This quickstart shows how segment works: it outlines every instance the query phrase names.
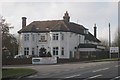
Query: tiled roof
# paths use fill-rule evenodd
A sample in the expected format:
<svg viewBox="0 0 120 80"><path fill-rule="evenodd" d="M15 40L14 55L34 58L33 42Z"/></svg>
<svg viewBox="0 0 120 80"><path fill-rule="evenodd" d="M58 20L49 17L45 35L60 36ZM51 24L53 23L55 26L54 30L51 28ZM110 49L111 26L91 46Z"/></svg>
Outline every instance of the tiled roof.
<svg viewBox="0 0 120 80"><path fill-rule="evenodd" d="M93 44L79 44L78 48L97 48L97 45Z"/></svg>
<svg viewBox="0 0 120 80"><path fill-rule="evenodd" d="M28 25L24 27L20 30L17 32L20 33L33 32L37 32L35 33L39 32L43 32L56 31L61 31L72 32L80 34L85 35L85 40L86 39L91 41L100 42L97 38L94 37L91 33L87 34L84 33L84 30L89 30L87 29L83 26L72 22L66 22L63 20L49 20L47 21L34 21Z"/></svg>
<svg viewBox="0 0 120 80"><path fill-rule="evenodd" d="M87 33L89 34L85 34L85 40L93 41L98 42L102 42L95 37L89 32Z"/></svg>
<svg viewBox="0 0 120 80"><path fill-rule="evenodd" d="M89 43L83 44L82 43L78 45L78 48L99 48L97 46L105 47L105 46L98 44L93 44Z"/></svg>
<svg viewBox="0 0 120 80"><path fill-rule="evenodd" d="M53 31L64 31L73 32L77 33L84 34L84 29L87 29L85 28L81 25L80 25L70 22L69 23L64 21L65 20L52 20L50 21L35 21L25 27L18 31L18 33L25 32L49 32L50 30Z"/></svg>

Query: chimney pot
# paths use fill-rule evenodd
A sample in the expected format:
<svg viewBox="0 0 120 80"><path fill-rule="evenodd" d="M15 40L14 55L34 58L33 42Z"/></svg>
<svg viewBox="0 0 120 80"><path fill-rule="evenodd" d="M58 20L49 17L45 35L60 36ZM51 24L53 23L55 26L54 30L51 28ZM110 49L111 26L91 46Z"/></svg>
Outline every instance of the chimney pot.
<svg viewBox="0 0 120 80"><path fill-rule="evenodd" d="M95 23L94 26L94 34L95 38L97 34L96 32L97 28Z"/></svg>
<svg viewBox="0 0 120 80"><path fill-rule="evenodd" d="M22 17L22 28L26 26L26 20L27 18L26 17Z"/></svg>
<svg viewBox="0 0 120 80"><path fill-rule="evenodd" d="M66 13L64 13L63 20L67 22L71 21L70 20L70 17L68 12L66 10Z"/></svg>

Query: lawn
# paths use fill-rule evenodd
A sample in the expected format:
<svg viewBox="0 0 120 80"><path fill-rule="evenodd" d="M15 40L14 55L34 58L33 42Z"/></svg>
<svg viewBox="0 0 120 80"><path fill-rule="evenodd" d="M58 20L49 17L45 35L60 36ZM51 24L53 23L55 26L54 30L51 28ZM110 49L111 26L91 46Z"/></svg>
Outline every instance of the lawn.
<svg viewBox="0 0 120 80"><path fill-rule="evenodd" d="M18 78L18 77L26 75L31 73L36 72L35 70L27 68L12 68L10 69L2 69L2 77L5 78Z"/></svg>
<svg viewBox="0 0 120 80"><path fill-rule="evenodd" d="M106 59L99 59L95 60L83 61L84 62L93 62L106 61L111 61L120 60L120 58L110 58Z"/></svg>

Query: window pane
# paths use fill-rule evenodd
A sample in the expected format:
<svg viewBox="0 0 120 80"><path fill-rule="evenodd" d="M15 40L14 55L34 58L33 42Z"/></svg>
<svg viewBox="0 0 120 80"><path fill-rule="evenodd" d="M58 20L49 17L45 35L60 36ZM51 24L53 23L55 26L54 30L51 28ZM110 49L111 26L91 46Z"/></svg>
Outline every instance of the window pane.
<svg viewBox="0 0 120 80"><path fill-rule="evenodd" d="M58 49L56 52L56 55L58 55Z"/></svg>
<svg viewBox="0 0 120 80"><path fill-rule="evenodd" d="M32 38L33 42L35 39L35 35L33 35Z"/></svg>
<svg viewBox="0 0 120 80"><path fill-rule="evenodd" d="M26 55L26 51L24 51L24 55Z"/></svg>
<svg viewBox="0 0 120 80"><path fill-rule="evenodd" d="M58 34L53 34L53 40L58 40Z"/></svg>
<svg viewBox="0 0 120 80"><path fill-rule="evenodd" d="M27 40L29 40L29 34L27 34Z"/></svg>
<svg viewBox="0 0 120 80"><path fill-rule="evenodd" d="M26 35L24 35L24 41L26 41Z"/></svg>
<svg viewBox="0 0 120 80"><path fill-rule="evenodd" d="M64 55L64 48L62 46L62 49L61 54Z"/></svg>
<svg viewBox="0 0 120 80"><path fill-rule="evenodd" d="M58 50L58 47L56 47L56 50Z"/></svg>
<svg viewBox="0 0 120 80"><path fill-rule="evenodd" d="M26 49L29 51L29 48Z"/></svg>
<svg viewBox="0 0 120 80"><path fill-rule="evenodd" d="M53 55L58 55L58 47L53 47Z"/></svg>
<svg viewBox="0 0 120 80"><path fill-rule="evenodd" d="M55 36L53 34L53 40L55 40Z"/></svg>
<svg viewBox="0 0 120 80"><path fill-rule="evenodd" d="M56 40L58 40L58 36L56 36Z"/></svg>
<svg viewBox="0 0 120 80"><path fill-rule="evenodd" d="M41 40L45 40L45 36L41 36Z"/></svg>
<svg viewBox="0 0 120 80"><path fill-rule="evenodd" d="M62 34L62 40L64 40L64 34Z"/></svg>
<svg viewBox="0 0 120 80"><path fill-rule="evenodd" d="M64 50L62 50L62 55L64 55Z"/></svg>
<svg viewBox="0 0 120 80"><path fill-rule="evenodd" d="M53 55L55 55L55 51L53 51Z"/></svg>
<svg viewBox="0 0 120 80"><path fill-rule="evenodd" d="M32 48L32 55L34 55L34 48Z"/></svg>

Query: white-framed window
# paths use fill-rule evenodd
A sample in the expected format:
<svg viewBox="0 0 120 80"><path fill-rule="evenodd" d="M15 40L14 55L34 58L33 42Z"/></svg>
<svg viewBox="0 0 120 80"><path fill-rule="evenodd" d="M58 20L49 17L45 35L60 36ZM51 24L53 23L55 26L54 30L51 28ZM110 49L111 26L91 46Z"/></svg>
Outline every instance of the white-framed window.
<svg viewBox="0 0 120 80"><path fill-rule="evenodd" d="M43 34L41 37L41 40L45 40L45 36Z"/></svg>
<svg viewBox="0 0 120 80"><path fill-rule="evenodd" d="M24 55L29 55L29 48L27 47L25 48L24 49Z"/></svg>
<svg viewBox="0 0 120 80"><path fill-rule="evenodd" d="M88 34L88 30L84 30L84 33L87 34Z"/></svg>
<svg viewBox="0 0 120 80"><path fill-rule="evenodd" d="M35 48L32 48L32 54L33 56L35 52Z"/></svg>
<svg viewBox="0 0 120 80"><path fill-rule="evenodd" d="M86 39L86 43L89 43L88 39L87 41Z"/></svg>
<svg viewBox="0 0 120 80"><path fill-rule="evenodd" d="M64 55L64 47L62 47L61 50L61 55Z"/></svg>
<svg viewBox="0 0 120 80"><path fill-rule="evenodd" d="M58 40L58 36L60 35L56 34L53 34L53 40Z"/></svg>
<svg viewBox="0 0 120 80"><path fill-rule="evenodd" d="M79 44L81 40L81 36L79 34Z"/></svg>
<svg viewBox="0 0 120 80"><path fill-rule="evenodd" d="M61 34L61 39L64 40L64 34Z"/></svg>
<svg viewBox="0 0 120 80"><path fill-rule="evenodd" d="M32 41L35 41L35 35L32 35Z"/></svg>
<svg viewBox="0 0 120 80"><path fill-rule="evenodd" d="M53 47L53 55L58 55L58 52L59 48L57 47Z"/></svg>
<svg viewBox="0 0 120 80"><path fill-rule="evenodd" d="M24 41L29 41L29 34L25 34L24 37Z"/></svg>
<svg viewBox="0 0 120 80"><path fill-rule="evenodd" d="M41 35L39 39L39 42L47 42L46 37L45 35Z"/></svg>
<svg viewBox="0 0 120 80"><path fill-rule="evenodd" d="M24 35L24 41L26 41L26 35Z"/></svg>

